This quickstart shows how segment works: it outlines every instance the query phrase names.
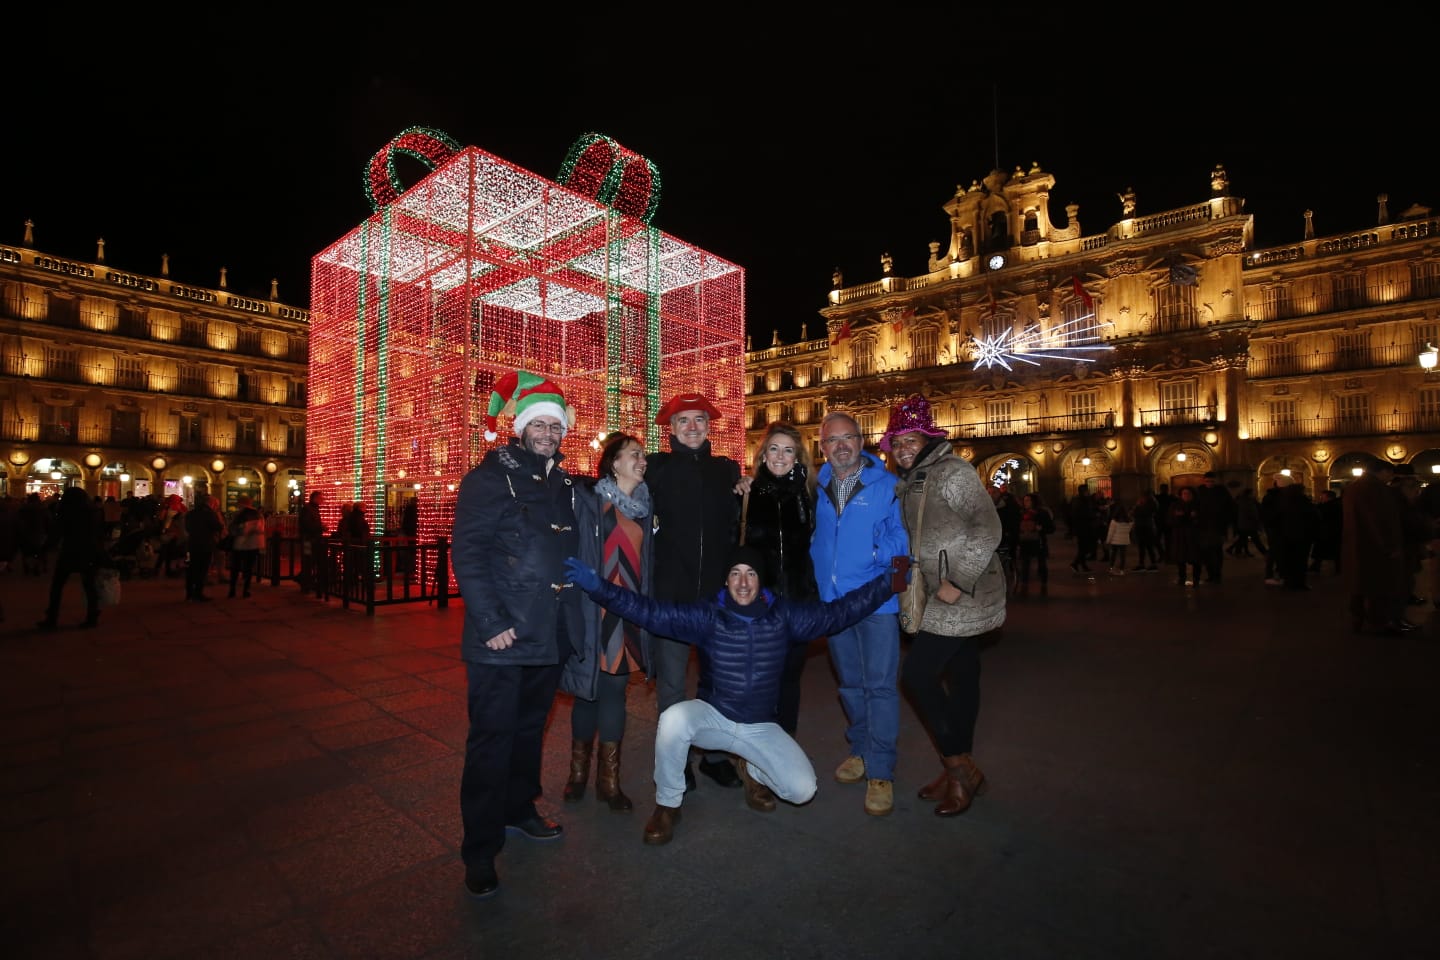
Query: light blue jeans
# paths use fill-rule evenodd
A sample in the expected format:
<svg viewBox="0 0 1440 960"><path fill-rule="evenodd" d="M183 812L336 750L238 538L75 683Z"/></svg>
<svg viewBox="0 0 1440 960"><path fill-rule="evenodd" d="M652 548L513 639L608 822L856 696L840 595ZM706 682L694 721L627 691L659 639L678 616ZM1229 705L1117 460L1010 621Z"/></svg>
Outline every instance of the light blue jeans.
<svg viewBox="0 0 1440 960"><path fill-rule="evenodd" d="M737 723L727 718L707 702L699 700L685 700L668 707L659 717L655 740L654 780L656 785L656 803L668 807L680 807L685 795L684 771L688 761L690 747L732 753L749 764L748 769L753 778L771 789L779 798L795 804L803 804L813 798L817 788L816 776L811 762L801 747L776 723Z"/></svg>
<svg viewBox="0 0 1440 960"><path fill-rule="evenodd" d="M877 613L828 638L828 650L838 677L840 701L850 723L845 734L852 754L864 760L867 779L893 780L896 759L899 718L898 672L900 656L898 620L896 613Z"/></svg>

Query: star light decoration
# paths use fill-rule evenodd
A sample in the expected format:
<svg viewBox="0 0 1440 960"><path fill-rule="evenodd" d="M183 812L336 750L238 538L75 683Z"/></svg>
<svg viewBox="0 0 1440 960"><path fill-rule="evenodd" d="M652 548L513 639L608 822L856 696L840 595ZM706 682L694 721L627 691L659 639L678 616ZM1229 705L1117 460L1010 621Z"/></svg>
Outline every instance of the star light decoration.
<svg viewBox="0 0 1440 960"><path fill-rule="evenodd" d="M1038 366L1041 359L1070 360L1089 363L1095 361L1087 353L1113 351L1114 347L1107 345L1085 345L1102 339L1093 312L1068 322L1051 332L1050 339L1060 339L1064 346L1044 347L1045 337L1038 324L1027 325L1018 335L1011 329L981 338L969 337L977 352L974 369L999 366L1008 371L1013 370L1012 362Z"/></svg>

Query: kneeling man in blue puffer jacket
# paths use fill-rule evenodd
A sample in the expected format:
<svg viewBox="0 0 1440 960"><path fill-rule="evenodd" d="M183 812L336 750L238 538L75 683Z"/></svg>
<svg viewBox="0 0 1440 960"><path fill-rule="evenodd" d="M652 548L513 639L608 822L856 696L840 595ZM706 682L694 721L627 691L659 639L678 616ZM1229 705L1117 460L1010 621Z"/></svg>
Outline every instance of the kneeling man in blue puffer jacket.
<svg viewBox="0 0 1440 960"><path fill-rule="evenodd" d="M595 571L572 556L565 563L566 576L611 613L661 635L677 638L696 646L700 660L698 698L675 703L660 715L656 732L654 775L657 807L644 828L644 842L655 846L671 841L685 791L684 773L690 747L735 754L750 807L765 813L775 808L775 796L798 805L810 801L816 790L816 776L806 753L776 722L780 680L789 646L840 631L871 614L905 583L898 574L905 557L892 561L892 570L830 603L789 601L761 588L764 559L757 549L741 545L732 549L725 587L711 602L671 603L653 600L601 579Z"/></svg>

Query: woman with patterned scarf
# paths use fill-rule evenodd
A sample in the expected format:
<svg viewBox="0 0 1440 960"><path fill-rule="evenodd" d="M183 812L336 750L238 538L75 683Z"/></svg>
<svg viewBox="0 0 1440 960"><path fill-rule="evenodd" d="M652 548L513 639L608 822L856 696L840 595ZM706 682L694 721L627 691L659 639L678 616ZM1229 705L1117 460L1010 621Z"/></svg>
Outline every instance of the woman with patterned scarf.
<svg viewBox="0 0 1440 960"><path fill-rule="evenodd" d="M620 755L626 719L626 693L631 673L650 670L650 635L639 627L616 616L587 597L581 601L585 630L577 655L565 662L560 688L574 696L571 716L572 742L570 773L562 795L567 802L578 802L584 795L597 733L599 738L599 758L596 775L596 796L617 813L632 810L632 802L620 788ZM646 455L639 439L618 432L606 440L599 465L599 479L591 486L576 484L575 506L581 558L606 581L648 596L652 586L653 511L649 491L644 482Z"/></svg>

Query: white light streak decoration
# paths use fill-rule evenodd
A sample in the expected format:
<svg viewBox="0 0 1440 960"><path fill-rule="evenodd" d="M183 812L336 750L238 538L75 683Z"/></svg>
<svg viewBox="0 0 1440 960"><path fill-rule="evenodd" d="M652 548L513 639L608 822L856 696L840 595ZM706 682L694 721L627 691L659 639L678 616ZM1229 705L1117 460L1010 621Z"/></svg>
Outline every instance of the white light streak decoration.
<svg viewBox="0 0 1440 960"><path fill-rule="evenodd" d="M1113 351L1113 346L1099 344L1101 326L1097 324L1092 312L1051 330L1047 337L1036 323L1028 325L1018 335L1011 329L981 338L970 338L977 352L974 362L974 369L999 366L1008 371L1013 369L1012 363L1039 366L1041 360L1052 359L1092 363L1095 359L1087 354ZM1056 346L1044 346L1047 340L1061 342Z"/></svg>

